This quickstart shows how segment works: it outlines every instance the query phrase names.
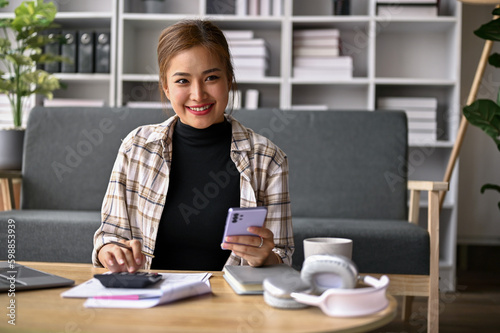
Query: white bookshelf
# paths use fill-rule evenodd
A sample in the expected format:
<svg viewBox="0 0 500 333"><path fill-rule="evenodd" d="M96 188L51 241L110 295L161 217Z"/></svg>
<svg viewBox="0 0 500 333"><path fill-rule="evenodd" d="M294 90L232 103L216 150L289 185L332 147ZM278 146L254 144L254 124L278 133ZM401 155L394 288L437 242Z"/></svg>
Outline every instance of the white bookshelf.
<svg viewBox="0 0 500 333"><path fill-rule="evenodd" d="M111 39L110 70L110 74L92 73L87 74L79 73L70 74L68 73L57 73L55 74L67 88L58 90L54 92L54 98L85 99L102 100L107 105L116 106L116 34L117 10L118 0L86 0L84 1L44 1L55 3L58 9L55 22L59 25L58 29L86 29L98 31L109 30ZM23 0L11 0L8 6L0 10L0 16L9 17L13 17L13 11ZM40 98L37 103L42 103Z"/></svg>
<svg viewBox="0 0 500 333"><path fill-rule="evenodd" d="M351 0L351 16L333 16L333 0L283 0L282 16L248 16L235 15L236 0L165 0L162 10L153 14L145 13L139 0L88 0L84 1L65 1L59 8L57 19L63 26L109 28L112 34L112 67L110 75L60 75L69 88L55 93L56 97L81 98L107 98L110 105L123 106L129 101L159 101L156 49L159 34L166 27L182 19L206 18L211 20L224 30L252 30L257 38L264 38L269 46L269 69L266 78L242 80L237 83L240 90L257 89L260 93L259 107L289 109L294 105L324 105L333 110L376 110L377 98L395 96L420 97L433 97L438 100L437 125L441 136L437 141L421 143L411 142L409 179L442 180L457 131L460 117L461 3L455 0L439 0L439 17L396 17L377 15L376 0ZM292 38L294 29L335 28L340 30L344 51L353 57L353 79L337 80L326 77L305 80L294 78L292 70ZM442 290L452 290L455 284L455 258L458 186L458 165L455 170L441 215L440 269ZM422 197L421 224L425 225L427 203ZM21 0L15 0L4 12L11 12Z"/></svg>

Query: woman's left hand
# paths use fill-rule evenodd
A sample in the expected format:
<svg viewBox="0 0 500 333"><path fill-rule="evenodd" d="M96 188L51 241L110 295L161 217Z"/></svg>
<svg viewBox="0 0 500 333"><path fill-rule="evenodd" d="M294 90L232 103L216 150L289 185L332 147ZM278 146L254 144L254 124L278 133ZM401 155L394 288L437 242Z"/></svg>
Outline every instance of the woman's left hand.
<svg viewBox="0 0 500 333"><path fill-rule="evenodd" d="M264 227L249 227L247 230L257 236L228 236L222 244L222 248L231 250L236 255L246 260L250 266L260 266L276 264L281 262L278 257L274 254L272 250L275 246L274 241L274 235L272 231Z"/></svg>

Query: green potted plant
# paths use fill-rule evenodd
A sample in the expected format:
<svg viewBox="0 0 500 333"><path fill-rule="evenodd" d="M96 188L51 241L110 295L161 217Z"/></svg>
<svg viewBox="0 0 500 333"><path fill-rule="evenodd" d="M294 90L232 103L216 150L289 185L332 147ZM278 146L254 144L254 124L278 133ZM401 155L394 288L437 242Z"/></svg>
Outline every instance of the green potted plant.
<svg viewBox="0 0 500 333"><path fill-rule="evenodd" d="M499 151L500 151L500 91L498 92L496 101L485 99L480 99L463 108L464 115L469 123L479 128L489 136L492 138ZM500 18L494 18L494 19L478 28L478 29L473 32L480 38L493 41L500 41ZM488 59L489 64L498 68L500 67L500 54L494 52ZM481 193L487 190L492 190L500 192L500 185L492 184L486 184L481 187ZM500 8L493 9L493 15L500 16ZM498 204L500 210L500 201Z"/></svg>
<svg viewBox="0 0 500 333"><path fill-rule="evenodd" d="M54 21L57 10L53 3L45 3L41 0L22 2L15 10L15 18L0 18L0 94L5 94L10 102L13 118L13 128L0 129L0 169L20 169L21 167L24 132L22 125L23 113L27 101L30 96L37 94L52 98L52 92L61 87L59 79L39 67L43 64L56 61L64 61L65 59L58 55L47 54L43 52L44 46L54 42L60 42L59 37L52 34L45 34L46 31L55 27ZM9 2L5 0L0 0L0 8L7 6Z"/></svg>

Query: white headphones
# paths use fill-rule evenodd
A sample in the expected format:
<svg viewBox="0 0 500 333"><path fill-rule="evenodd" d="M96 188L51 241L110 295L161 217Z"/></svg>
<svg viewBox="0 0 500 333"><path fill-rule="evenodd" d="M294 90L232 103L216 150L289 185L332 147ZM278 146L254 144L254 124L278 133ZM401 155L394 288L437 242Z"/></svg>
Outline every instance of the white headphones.
<svg viewBox="0 0 500 333"><path fill-rule="evenodd" d="M389 305L385 295L389 282L388 276L384 276L379 280L375 278L368 276L362 278L358 277L358 271L356 265L349 259L343 256L327 255L314 255L307 258L300 273L291 274L264 279L264 298L267 304L280 308L301 308L311 305L320 307L324 313L330 316L337 316L348 317L365 315L380 311ZM358 281L362 281L371 287L355 288Z"/></svg>

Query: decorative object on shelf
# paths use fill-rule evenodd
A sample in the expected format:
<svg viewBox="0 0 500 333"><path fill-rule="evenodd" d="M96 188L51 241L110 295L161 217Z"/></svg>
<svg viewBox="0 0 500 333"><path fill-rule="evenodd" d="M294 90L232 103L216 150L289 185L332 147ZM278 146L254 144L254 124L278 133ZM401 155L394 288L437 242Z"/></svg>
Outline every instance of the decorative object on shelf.
<svg viewBox="0 0 500 333"><path fill-rule="evenodd" d="M479 88L489 56L491 52L493 41L492 39L486 39L483 49L476 71L466 104L468 106L472 104L476 99ZM443 181L449 182L451 178L464 138L467 129L468 121L465 115L462 115L459 130L448 162ZM497 5L497 9L500 5L500 0L458 0L467 4L480 5L484 4L489 5ZM447 192L440 192L440 207L441 209ZM492 23L498 27L500 23L494 19ZM499 13L496 9L493 13ZM483 187L481 191L485 191ZM498 59L493 61L498 62Z"/></svg>
<svg viewBox="0 0 500 333"><path fill-rule="evenodd" d="M163 0L142 0L143 8L145 13L164 13L165 11L165 1Z"/></svg>
<svg viewBox="0 0 500 333"><path fill-rule="evenodd" d="M58 40L58 36L44 33L55 27L54 20L57 10L53 3L45 3L41 0L22 2L15 10L15 18L0 18L0 26L4 32L0 40L0 63L9 71L5 73L0 70L0 93L6 95L10 103L13 116L13 128L1 130L0 151L0 169L21 169L24 132L22 128L23 112L26 108L28 99L31 95L40 94L52 99L52 92L61 87L59 79L44 70L40 69L41 65L61 62L66 59L58 55L44 53L43 47ZM7 6L9 1L0 0L0 8ZM18 156L8 155L14 153Z"/></svg>
<svg viewBox="0 0 500 333"><path fill-rule="evenodd" d="M334 15L350 15L350 0L333 0L334 2Z"/></svg>
<svg viewBox="0 0 500 333"><path fill-rule="evenodd" d="M479 99L468 105L463 108L463 114L469 123L479 128L492 138L499 151L500 151L500 90L497 95L497 100ZM474 32L476 36L489 41L500 41L500 18L495 18L489 22L484 24ZM500 68L500 54L494 53L488 57L488 63L496 68ZM481 187L481 194L486 190L497 190L500 194L500 185L490 184L486 184ZM492 14L496 17L500 16L500 8L494 9ZM500 201L498 204L500 210Z"/></svg>

